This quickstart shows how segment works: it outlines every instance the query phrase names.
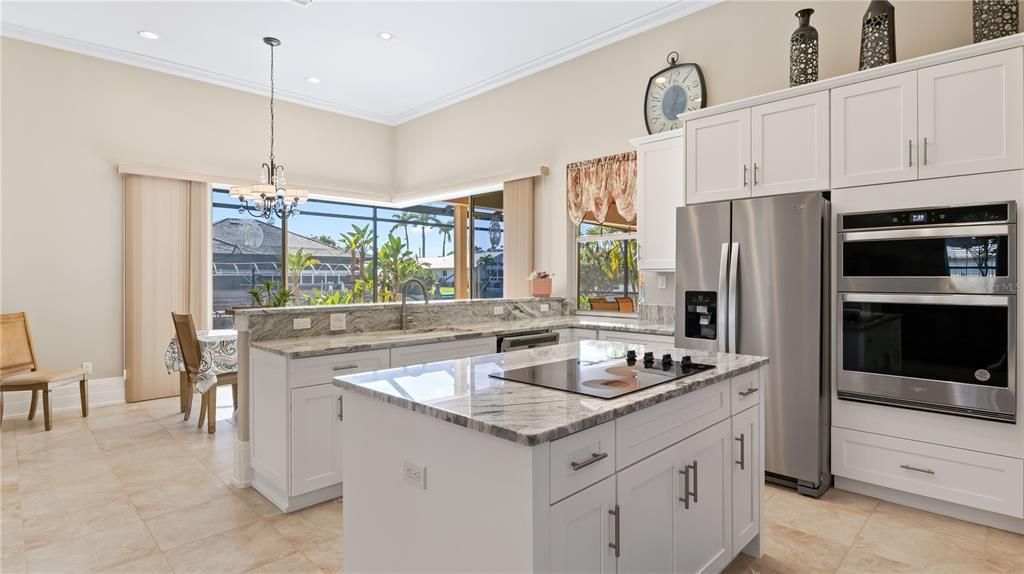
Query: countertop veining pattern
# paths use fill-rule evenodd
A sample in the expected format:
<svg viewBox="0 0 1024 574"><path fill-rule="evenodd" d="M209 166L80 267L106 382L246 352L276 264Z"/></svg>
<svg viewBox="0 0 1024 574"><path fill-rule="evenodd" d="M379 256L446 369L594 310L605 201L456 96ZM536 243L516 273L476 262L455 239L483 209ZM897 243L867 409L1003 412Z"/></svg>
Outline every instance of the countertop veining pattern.
<svg viewBox="0 0 1024 574"><path fill-rule="evenodd" d="M427 331L413 329L406 334L399 331L386 331L340 334L311 337L254 341L249 344L254 348L294 358L301 358L423 344L454 341L489 336L497 336L532 330L572 327L671 336L675 329L664 324L609 317L570 315L553 317L460 324Z"/></svg>
<svg viewBox="0 0 1024 574"><path fill-rule="evenodd" d="M691 355L694 361L716 365L716 368L677 381L661 384L614 399L603 399L489 377L493 372L588 355L625 357L628 344L603 341L585 341L575 343L419 365L335 378L335 386L474 430L528 446L554 440L703 388L765 365L769 360L763 357L692 351L651 345L642 350Z"/></svg>

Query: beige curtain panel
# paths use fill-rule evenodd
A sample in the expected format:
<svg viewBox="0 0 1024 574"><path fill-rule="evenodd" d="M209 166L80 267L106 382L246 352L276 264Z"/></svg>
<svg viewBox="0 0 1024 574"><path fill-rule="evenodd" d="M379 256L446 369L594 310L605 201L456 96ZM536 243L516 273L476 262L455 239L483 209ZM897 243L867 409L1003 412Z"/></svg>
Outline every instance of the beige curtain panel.
<svg viewBox="0 0 1024 574"><path fill-rule="evenodd" d="M597 222L603 223L607 216L609 208L613 206L626 222L634 220L636 213L636 183L637 175L636 152L631 152L573 163L567 166L567 202L570 218L578 226L589 212Z"/></svg>

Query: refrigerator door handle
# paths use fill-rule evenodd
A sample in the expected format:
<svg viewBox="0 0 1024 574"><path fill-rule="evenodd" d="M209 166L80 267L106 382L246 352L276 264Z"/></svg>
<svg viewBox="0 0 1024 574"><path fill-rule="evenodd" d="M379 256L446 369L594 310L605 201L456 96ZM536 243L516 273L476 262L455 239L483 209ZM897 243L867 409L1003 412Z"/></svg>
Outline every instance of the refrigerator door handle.
<svg viewBox="0 0 1024 574"><path fill-rule="evenodd" d="M731 246L728 287L729 293L728 316L728 347L727 352L733 353L737 353L737 321L738 311L737 280L738 270L739 242L734 242Z"/></svg>
<svg viewBox="0 0 1024 574"><path fill-rule="evenodd" d="M717 334L718 342L718 351L723 353L728 352L726 338L728 331L726 327L728 310L727 300L727 285L729 254L729 243L722 243L721 247L719 285L718 286L718 302L719 316L717 320L720 328Z"/></svg>

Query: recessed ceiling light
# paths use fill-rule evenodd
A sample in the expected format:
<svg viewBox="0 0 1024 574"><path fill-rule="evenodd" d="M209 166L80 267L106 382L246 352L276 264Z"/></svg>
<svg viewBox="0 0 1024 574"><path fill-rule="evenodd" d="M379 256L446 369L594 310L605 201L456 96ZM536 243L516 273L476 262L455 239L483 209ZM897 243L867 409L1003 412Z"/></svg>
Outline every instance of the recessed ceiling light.
<svg viewBox="0 0 1024 574"><path fill-rule="evenodd" d="M390 41L390 40L394 39L394 35L392 33L388 32L379 32L377 35L379 39L386 41Z"/></svg>
<svg viewBox="0 0 1024 574"><path fill-rule="evenodd" d="M317 84L321 83L321 80L317 77L311 76L306 78L306 82L307 82L311 84Z"/></svg>
<svg viewBox="0 0 1024 574"><path fill-rule="evenodd" d="M152 40L156 40L160 37L157 33L150 31L143 30L138 32L139 36L145 39Z"/></svg>

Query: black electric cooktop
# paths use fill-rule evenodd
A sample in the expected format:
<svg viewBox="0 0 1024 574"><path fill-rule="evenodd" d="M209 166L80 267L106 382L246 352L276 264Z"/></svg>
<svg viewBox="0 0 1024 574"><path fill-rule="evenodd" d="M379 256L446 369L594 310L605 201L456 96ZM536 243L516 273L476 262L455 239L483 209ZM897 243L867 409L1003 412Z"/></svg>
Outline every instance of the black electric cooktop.
<svg viewBox="0 0 1024 574"><path fill-rule="evenodd" d="M668 354L656 359L649 353L642 358L617 358L593 361L577 358L567 359L526 367L494 372L490 376L495 378L540 386L605 399L616 398L633 392L676 380L714 368L714 365L693 363L688 355L676 360Z"/></svg>

